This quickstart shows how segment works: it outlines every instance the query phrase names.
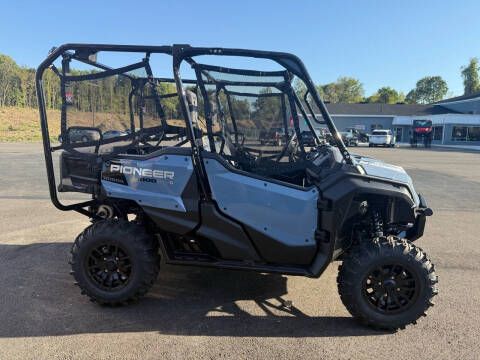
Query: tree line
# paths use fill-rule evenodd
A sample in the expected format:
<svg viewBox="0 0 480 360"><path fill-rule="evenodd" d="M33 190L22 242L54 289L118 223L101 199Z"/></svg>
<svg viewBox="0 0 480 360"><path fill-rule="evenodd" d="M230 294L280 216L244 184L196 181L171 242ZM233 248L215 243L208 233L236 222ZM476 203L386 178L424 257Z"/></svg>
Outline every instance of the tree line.
<svg viewBox="0 0 480 360"><path fill-rule="evenodd" d="M359 79L348 77L339 77L336 82L316 86L319 92L325 101L335 103L385 103L392 104L397 103L420 104L427 104L439 101L445 98L448 92L448 86L445 80L440 76L427 76L418 80L415 87L406 94L396 90L392 87L386 86L380 88L373 94L369 96L365 96L365 92L362 84ZM467 65L461 68L461 75L463 80L464 90L464 95L469 95L480 91L480 67L478 58L472 58Z"/></svg>
<svg viewBox="0 0 480 360"><path fill-rule="evenodd" d="M389 86L382 87L370 96L365 96L363 85L358 78L346 77L340 77L334 82L317 86L318 91L325 101L333 103L397 103L426 104L441 100L447 95L448 89L446 81L439 76L427 76L417 81L415 88L405 94ZM75 100L76 109L82 111L112 111L124 113L128 111L127 96L130 90L130 85L128 81L124 83L113 78L105 78L100 80L75 83L70 90ZM35 89L35 70L31 68L20 66L9 56L0 54L0 106L37 107L37 101ZM461 74L464 86L464 94L468 95L480 91L480 67L478 58L472 58L467 65L461 68ZM61 105L61 96L58 76L51 71L46 71L44 75L44 90L46 106L49 109L59 109ZM175 100L171 99L171 111L175 113L176 107ZM160 88L160 92L170 92L173 88Z"/></svg>

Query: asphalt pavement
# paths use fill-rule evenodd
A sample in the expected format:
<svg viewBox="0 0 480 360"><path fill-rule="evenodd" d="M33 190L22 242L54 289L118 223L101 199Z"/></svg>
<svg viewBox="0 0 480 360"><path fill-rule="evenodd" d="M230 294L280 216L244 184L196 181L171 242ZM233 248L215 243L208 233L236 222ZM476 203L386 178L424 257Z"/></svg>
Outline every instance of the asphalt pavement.
<svg viewBox="0 0 480 360"><path fill-rule="evenodd" d="M480 224L480 154L438 149L380 148L352 148L353 152L369 155L405 167L414 180L417 190L425 196L435 215L428 220L425 236L417 242L429 255L435 264L439 278L439 294L435 299L437 304L417 324L395 333L372 330L356 323L343 307L338 295L335 281L338 263L332 263L320 279L185 267L163 266L156 284L150 293L138 303L127 307L101 307L88 301L73 284L68 262L70 247L76 235L89 224L84 216L71 212L62 212L54 208L49 199L42 149L39 144L0 144L0 350L0 359L102 358L143 359L210 359L223 358L246 359L327 359L478 359L480 346L480 248L478 232ZM293 306L284 306L290 300Z"/></svg>

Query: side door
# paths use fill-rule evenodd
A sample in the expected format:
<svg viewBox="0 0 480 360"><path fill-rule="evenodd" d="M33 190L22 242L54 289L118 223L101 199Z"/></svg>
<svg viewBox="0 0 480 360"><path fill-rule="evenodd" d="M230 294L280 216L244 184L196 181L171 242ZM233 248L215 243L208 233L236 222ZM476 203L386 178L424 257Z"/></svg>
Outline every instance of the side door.
<svg viewBox="0 0 480 360"><path fill-rule="evenodd" d="M263 259L269 263L296 264L310 264L316 252L315 231L317 227L318 210L317 209L318 191L315 187L305 188L265 178L236 169L217 154L204 152L203 160L213 200L217 203L219 210L225 215L240 223L251 239Z"/></svg>

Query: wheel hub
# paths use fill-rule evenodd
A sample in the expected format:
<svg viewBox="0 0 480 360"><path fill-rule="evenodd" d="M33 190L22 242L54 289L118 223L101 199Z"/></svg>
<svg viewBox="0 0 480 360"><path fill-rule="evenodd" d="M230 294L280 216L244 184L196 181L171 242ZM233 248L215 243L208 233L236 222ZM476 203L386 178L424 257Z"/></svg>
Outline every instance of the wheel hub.
<svg viewBox="0 0 480 360"><path fill-rule="evenodd" d="M394 288L396 285L396 284L395 280L391 278L391 279L384 280L383 283L383 287L386 289L390 288Z"/></svg>
<svg viewBox="0 0 480 360"><path fill-rule="evenodd" d="M377 311L390 314L400 312L411 306L418 294L418 281L407 268L399 264L389 265L384 265L378 266L371 270L365 278L363 285L363 294L370 306L374 307Z"/></svg>
<svg viewBox="0 0 480 360"><path fill-rule="evenodd" d="M105 266L108 271L113 271L117 270L118 267L117 262L116 260L112 258L108 258L105 262Z"/></svg>
<svg viewBox="0 0 480 360"><path fill-rule="evenodd" d="M117 245L107 244L92 249L87 259L87 264L88 274L90 278L96 285L105 290L117 290L125 286L130 278L132 266L131 260L126 251Z"/></svg>

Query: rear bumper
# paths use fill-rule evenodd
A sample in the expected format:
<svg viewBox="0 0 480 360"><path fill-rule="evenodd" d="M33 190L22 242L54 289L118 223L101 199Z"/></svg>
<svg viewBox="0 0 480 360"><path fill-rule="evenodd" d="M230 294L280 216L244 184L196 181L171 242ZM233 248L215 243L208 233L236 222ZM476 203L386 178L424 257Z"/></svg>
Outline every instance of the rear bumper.
<svg viewBox="0 0 480 360"><path fill-rule="evenodd" d="M414 224L414 226L407 231L406 238L412 242L418 239L423 236L426 221L426 217L433 215L433 211L428 207L424 198L421 194L418 194L419 200L420 202L418 208L415 210L416 214L416 218Z"/></svg>
<svg viewBox="0 0 480 360"><path fill-rule="evenodd" d="M390 139L383 138L375 139L377 138L368 139L370 144L379 145L384 145L389 144L393 141L388 140Z"/></svg>

